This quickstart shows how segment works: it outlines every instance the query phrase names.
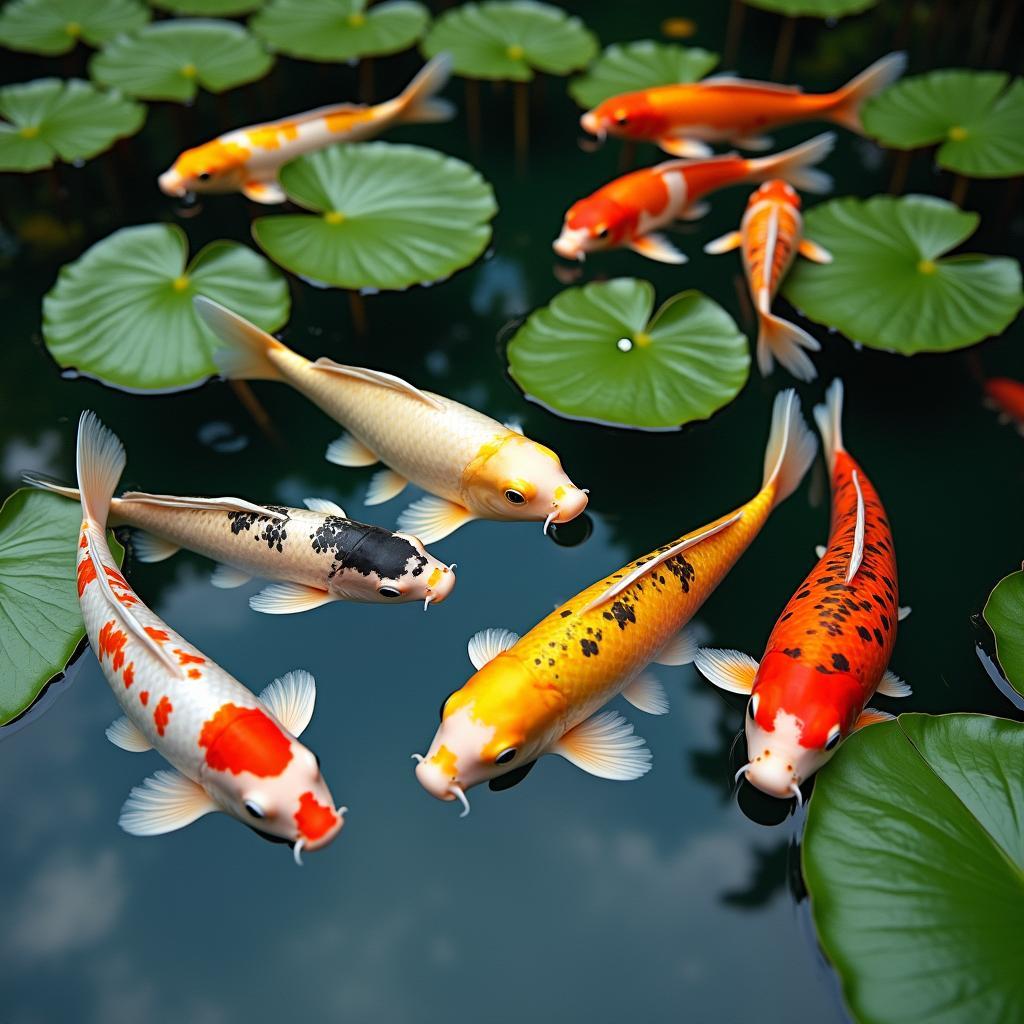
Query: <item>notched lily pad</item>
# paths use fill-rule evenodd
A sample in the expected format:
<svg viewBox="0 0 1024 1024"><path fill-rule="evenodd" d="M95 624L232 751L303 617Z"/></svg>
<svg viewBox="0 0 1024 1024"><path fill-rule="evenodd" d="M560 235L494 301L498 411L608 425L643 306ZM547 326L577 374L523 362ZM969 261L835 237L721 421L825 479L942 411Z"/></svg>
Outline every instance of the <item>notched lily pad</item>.
<svg viewBox="0 0 1024 1024"><path fill-rule="evenodd" d="M838 18L862 12L876 5L879 0L743 0L750 6L793 17L803 16L830 19Z"/></svg>
<svg viewBox="0 0 1024 1024"><path fill-rule="evenodd" d="M1019 723L984 716L902 714L897 721L869 727L851 737L818 776L808 813L802 856L812 913L822 947L838 972L851 1017L865 1024L959 1024L964 1021L1015 1021L1024 1002L1024 973L1020 969L1019 935L1024 903L1024 729Z"/></svg>
<svg viewBox="0 0 1024 1024"><path fill-rule="evenodd" d="M86 160L109 148L118 139L132 135L140 129L146 118L146 107L118 95L97 89L89 83L75 79L65 82L55 77L0 88L0 155L0 170L28 172L51 166L58 158L69 163Z"/></svg>
<svg viewBox="0 0 1024 1024"><path fill-rule="evenodd" d="M1003 72L956 70L936 71L897 82L865 105L863 118L866 131L885 146L903 149L939 144L936 159L939 166L969 177L1007 177L1024 173L1024 79L1011 80Z"/></svg>
<svg viewBox="0 0 1024 1024"><path fill-rule="evenodd" d="M508 346L509 373L528 397L567 417L648 430L674 429L690 421L704 419L734 399L747 381L750 363L747 340L724 309L698 291L688 290L669 299L652 318L656 293L651 283L627 277L564 290L547 306L534 312L514 335Z"/></svg>
<svg viewBox="0 0 1024 1024"><path fill-rule="evenodd" d="M231 17L250 13L262 7L262 0L150 0L152 6L183 16Z"/></svg>
<svg viewBox="0 0 1024 1024"><path fill-rule="evenodd" d="M91 247L77 261L65 266L43 304L43 334L48 349L58 364L118 387L133 390L170 390L194 385L217 372L211 355L220 344L194 314L192 299L202 294L235 310L270 332L281 327L288 318L290 302L286 280L269 262L243 244L219 240L204 247L186 266L189 241L177 225L152 224L121 229Z"/></svg>
<svg viewBox="0 0 1024 1024"><path fill-rule="evenodd" d="M591 109L613 96L660 86L694 82L706 76L718 63L718 54L699 48L646 40L622 44L614 44L605 49L584 75L573 80L569 86L570 95L582 108Z"/></svg>
<svg viewBox="0 0 1024 1024"><path fill-rule="evenodd" d="M825 202L807 212L805 234L829 250L835 259L828 265L799 260L782 287L787 299L813 321L841 330L850 340L870 347L908 355L929 351L947 351L962 348L1002 332L1018 313L1022 303L1020 266L1011 258L969 254L944 256L975 232L980 218L938 198L915 195L899 198L879 195L867 200L847 197Z"/></svg>
<svg viewBox="0 0 1024 1024"><path fill-rule="evenodd" d="M470 78L520 81L531 81L535 71L564 75L584 67L593 59L598 49L597 39L578 18L569 16L559 8L532 0L486 0L482 3L466 3L445 12L434 23L420 47L426 56L431 57L443 51L452 53L454 72Z"/></svg>
<svg viewBox="0 0 1024 1024"><path fill-rule="evenodd" d="M0 506L0 648L0 725L5 725L30 707L49 681L61 673L86 634L78 600L76 577L76 551L82 517L81 505L57 495L30 489L19 489ZM123 556L123 550L109 534L107 539L119 565Z"/></svg>
<svg viewBox="0 0 1024 1024"><path fill-rule="evenodd" d="M290 200L312 213L274 215L258 218L252 226L255 240L273 260L294 273L315 282L352 289L398 289L441 280L476 260L491 238L490 221L497 209L490 185L469 165L430 149L379 142L360 144L341 144L297 158L282 169L279 179Z"/></svg>
<svg viewBox="0 0 1024 1024"><path fill-rule="evenodd" d="M149 25L135 33L119 36L93 57L90 63L90 74L95 81L143 99L187 102L193 100L200 86L211 92L218 93L261 78L273 65L273 58L241 25L228 21L201 19L169 19Z"/></svg>
<svg viewBox="0 0 1024 1024"><path fill-rule="evenodd" d="M410 47L421 37L430 19L429 11L420 3L409 0L388 0L367 8L367 0L271 0L267 7L250 20L250 27L271 49L298 58L319 61L339 61L395 53Z"/></svg>
<svg viewBox="0 0 1024 1024"><path fill-rule="evenodd" d="M13 0L0 13L0 44L14 50L45 55L58 55L72 50L80 40L92 46L100 46L120 33L134 30L146 24L151 17L148 8L137 0Z"/></svg>
<svg viewBox="0 0 1024 1024"><path fill-rule="evenodd" d="M1018 693L1024 694L1024 572L1017 571L1002 579L992 591L983 610L983 616L995 636L997 661L1006 678Z"/></svg>

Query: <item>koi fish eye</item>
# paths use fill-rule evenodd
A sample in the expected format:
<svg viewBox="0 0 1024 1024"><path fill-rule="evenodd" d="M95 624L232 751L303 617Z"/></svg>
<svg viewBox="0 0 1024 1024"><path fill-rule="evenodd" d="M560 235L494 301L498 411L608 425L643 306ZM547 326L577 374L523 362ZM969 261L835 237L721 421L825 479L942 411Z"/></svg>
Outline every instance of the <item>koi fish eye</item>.
<svg viewBox="0 0 1024 1024"><path fill-rule="evenodd" d="M396 588L389 586L383 586L378 589L378 594L384 597L391 598L401 597L401 591Z"/></svg>
<svg viewBox="0 0 1024 1024"><path fill-rule="evenodd" d="M759 694L753 695L748 703L748 716L752 721L756 719L757 708L759 701Z"/></svg>
<svg viewBox="0 0 1024 1024"><path fill-rule="evenodd" d="M196 174L197 180L204 182L210 180L211 176L210 172L204 172L206 171Z"/></svg>
<svg viewBox="0 0 1024 1024"><path fill-rule="evenodd" d="M246 800L244 803L244 808L250 816L258 820L265 818L265 813L258 803L252 800Z"/></svg>
<svg viewBox="0 0 1024 1024"><path fill-rule="evenodd" d="M504 765L510 763L515 757L517 753L516 748L507 748L496 757L494 763L497 765Z"/></svg>
<svg viewBox="0 0 1024 1024"><path fill-rule="evenodd" d="M622 126L626 126L629 121L628 116L624 114L620 114L615 117L615 121L617 125Z"/></svg>
<svg viewBox="0 0 1024 1024"><path fill-rule="evenodd" d="M504 491L504 496L509 503L516 505L520 505L525 504L527 500L523 494L515 489L510 488Z"/></svg>
<svg viewBox="0 0 1024 1024"><path fill-rule="evenodd" d="M839 724L833 726L828 735L824 748L826 751L830 751L837 746L841 738L841 734Z"/></svg>
<svg viewBox="0 0 1024 1024"><path fill-rule="evenodd" d="M594 233L596 238L603 239L607 238L609 234L609 230L607 226L603 226Z"/></svg>

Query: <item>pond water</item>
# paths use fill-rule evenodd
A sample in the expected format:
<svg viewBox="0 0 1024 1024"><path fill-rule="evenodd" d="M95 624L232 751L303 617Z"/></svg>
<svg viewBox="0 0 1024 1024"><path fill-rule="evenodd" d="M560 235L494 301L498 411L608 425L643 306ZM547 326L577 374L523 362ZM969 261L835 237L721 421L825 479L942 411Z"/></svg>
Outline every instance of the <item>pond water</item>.
<svg viewBox="0 0 1024 1024"><path fill-rule="evenodd" d="M0 850L0 983L4 1024L189 1020L205 1024L277 1018L404 1022L556 1020L845 1020L837 981L818 950L799 881L800 814L745 790L732 795L743 709L685 669L656 668L673 701L670 715L654 719L622 705L655 754L655 770L637 783L607 783L547 757L522 785L500 794L478 789L466 821L418 787L409 754L427 749L442 700L472 674L464 642L487 625L525 631L565 598L637 555L744 502L756 489L772 399L789 378L753 376L738 400L710 421L670 434L641 434L564 421L525 401L503 371L507 326L559 292L550 245L568 204L615 174L622 153L618 143L588 155L577 147L576 111L560 80L545 79L533 89L530 160L522 177L513 166L511 91L483 88L483 145L473 153L462 122L390 133L471 160L494 185L500 207L489 257L437 287L365 298L367 332L357 335L346 295L293 282L293 315L284 337L301 352L390 370L502 419L520 418L528 434L556 449L574 480L591 489L591 535L573 547L555 544L535 525L474 523L431 548L459 566L457 590L443 607L334 605L301 616L260 617L246 606L255 585L227 593L209 586L209 563L186 552L161 565L126 564L133 586L162 617L255 691L295 666L318 678L317 712L304 739L319 755L336 800L352 809L339 841L297 870L286 847L265 843L230 819L213 815L178 833L145 841L120 832L116 815L130 788L163 764L156 754L129 755L107 743L102 730L120 712L88 649L40 715L0 735L0 796L6 835ZM178 219L196 249L214 237L247 239L252 208L240 197L210 197L183 219L154 184L178 150L229 128L356 95L356 70L281 61L267 80L185 109L155 103L144 132L83 169L3 180L7 233L3 240L4 375L0 384L0 482L8 493L26 468L72 478L74 425L82 408L93 408L126 442L126 487L298 504L307 494L335 499L354 516L391 525L404 500L367 510L361 502L371 470L340 470L322 457L339 428L298 395L272 383L253 385L284 441L273 446L222 382L168 397L125 395L83 379L63 380L40 342L40 302L61 264L119 225ZM881 493L895 530L902 602L915 610L900 628L893 667L914 686L914 697L886 710L1014 712L975 658L975 616L994 582L1020 563L1019 518L1024 496L1024 441L981 407L976 370L1024 377L1017 333L969 354L908 359L855 349L843 338L825 336L818 383L800 387L806 413L836 374L847 382L846 440ZM819 463L806 486L781 508L699 616L715 644L757 653L828 531L827 481ZM583 279L630 274L653 281L661 300L692 286L739 315L736 257L702 258L698 246L739 224L746 190L716 196L712 215L678 240L693 262L676 269L623 252L587 261ZM798 33L791 73L809 88L837 85L891 47L897 16L876 12L833 29L809 24ZM830 168L843 195L884 191L891 169L877 147L842 132ZM605 42L655 36L674 5L649 3L634 11L578 8ZM999 216L1006 183L972 184L967 204L990 215L969 250L1007 252L1021 225ZM750 10L738 70L767 75L778 21ZM683 11L699 26L692 44L721 49L726 5L706 3ZM375 97L393 95L420 62L410 53L375 63ZM50 61L4 57L11 81L81 70L81 57ZM950 181L920 156L911 167L911 187L948 196ZM923 27L913 69L937 65L946 33L924 55ZM800 127L777 134L781 147L812 133Z"/></svg>

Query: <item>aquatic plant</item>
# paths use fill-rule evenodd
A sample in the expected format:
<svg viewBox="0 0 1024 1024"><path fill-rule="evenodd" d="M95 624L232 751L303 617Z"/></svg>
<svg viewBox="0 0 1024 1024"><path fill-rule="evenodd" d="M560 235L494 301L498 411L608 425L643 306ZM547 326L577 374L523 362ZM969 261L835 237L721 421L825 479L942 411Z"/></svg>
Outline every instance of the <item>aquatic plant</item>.
<svg viewBox="0 0 1024 1024"><path fill-rule="evenodd" d="M121 33L131 31L145 25L151 17L149 9L137 0L13 0L0 13L0 44L14 50L46 55L56 55L69 52L81 41L93 46L100 46Z"/></svg>
<svg viewBox="0 0 1024 1024"><path fill-rule="evenodd" d="M136 390L165 390L192 386L217 372L212 356L219 343L195 315L192 298L201 294L231 307L269 331L279 329L288 319L290 304L287 282L266 259L240 243L229 241L210 242L188 263L188 240L179 226L167 224L151 224L120 229L91 247L79 259L65 266L43 303L43 336L48 349L59 365L121 388Z"/></svg>
<svg viewBox="0 0 1024 1024"><path fill-rule="evenodd" d="M829 265L799 261L782 287L786 298L813 321L838 329L857 344L907 355L962 348L1005 330L1022 306L1020 266L1015 259L972 254L944 255L972 235L980 222L977 214L961 211L952 203L929 196L915 195L899 198L876 196L867 200L845 197L823 203L806 212L805 233L835 256Z"/></svg>
<svg viewBox="0 0 1024 1024"><path fill-rule="evenodd" d="M710 298L692 289L673 296L654 313L655 289L649 282L627 277L565 289L547 306L533 312L508 344L509 373L527 397L566 417L649 430L673 429L693 420L705 419L734 399L747 380L750 363L747 341L730 316Z"/></svg>
<svg viewBox="0 0 1024 1024"><path fill-rule="evenodd" d="M119 36L90 59L90 75L95 81L141 99L191 102L201 86L208 91L218 93L261 78L273 65L274 59L242 26L228 21L201 19L172 19L151 24L133 33Z"/></svg>
<svg viewBox="0 0 1024 1024"><path fill-rule="evenodd" d="M182 16L228 17L251 13L262 6L263 0L149 0L153 6Z"/></svg>
<svg viewBox="0 0 1024 1024"><path fill-rule="evenodd" d="M880 0L743 0L747 5L791 17L804 16L825 19L835 19L862 12L876 5Z"/></svg>
<svg viewBox="0 0 1024 1024"><path fill-rule="evenodd" d="M1009 683L1024 696L1024 572L1018 571L1003 578L992 591L983 610L983 617L993 632L996 643L996 656L999 666Z"/></svg>
<svg viewBox="0 0 1024 1024"><path fill-rule="evenodd" d="M81 506L56 495L22 488L8 497L0 508L0 634L0 726L8 723L30 707L48 683L63 671L85 635L76 586L75 554L82 518ZM112 553L120 565L124 550L108 535Z"/></svg>
<svg viewBox="0 0 1024 1024"><path fill-rule="evenodd" d="M408 0L388 0L367 8L367 0L270 0L266 7L249 20L250 27L271 49L298 58L319 61L339 61L398 52L414 44L422 35L430 19L429 11L422 4Z"/></svg>
<svg viewBox="0 0 1024 1024"><path fill-rule="evenodd" d="M279 179L291 202L311 212L260 217L253 224L254 239L273 260L290 271L315 282L351 289L400 289L441 280L476 260L491 239L490 221L497 209L491 187L469 164L422 147L374 142L358 144L340 144L298 158L283 167Z"/></svg>
<svg viewBox="0 0 1024 1024"><path fill-rule="evenodd" d="M86 160L106 150L118 139L133 135L142 127L146 117L146 107L112 92L103 91L82 80L47 78L0 88L0 157L0 170L27 172L49 167L58 159L71 163Z"/></svg>

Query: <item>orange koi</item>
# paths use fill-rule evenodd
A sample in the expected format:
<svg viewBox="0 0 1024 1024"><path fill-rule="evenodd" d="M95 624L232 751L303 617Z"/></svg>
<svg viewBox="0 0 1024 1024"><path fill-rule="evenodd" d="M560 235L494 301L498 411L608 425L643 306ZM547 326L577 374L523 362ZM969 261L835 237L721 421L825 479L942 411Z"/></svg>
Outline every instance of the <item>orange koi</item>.
<svg viewBox="0 0 1024 1024"><path fill-rule="evenodd" d="M984 383L984 404L998 413L1000 422L1004 424L1013 423L1019 434L1024 434L1024 384L1010 378L997 377L988 379Z"/></svg>

